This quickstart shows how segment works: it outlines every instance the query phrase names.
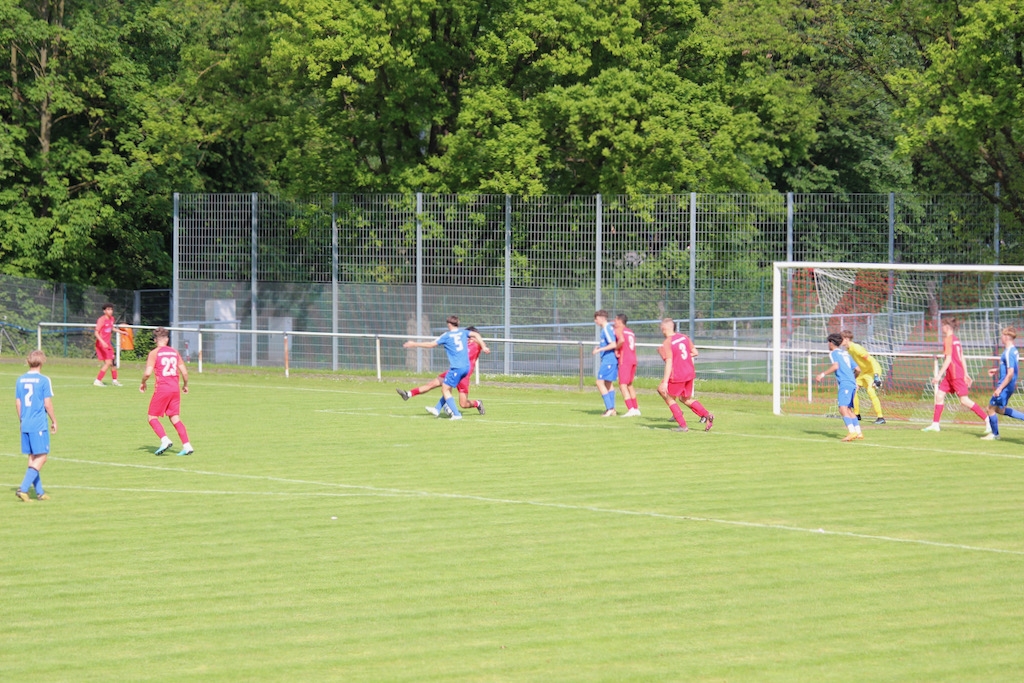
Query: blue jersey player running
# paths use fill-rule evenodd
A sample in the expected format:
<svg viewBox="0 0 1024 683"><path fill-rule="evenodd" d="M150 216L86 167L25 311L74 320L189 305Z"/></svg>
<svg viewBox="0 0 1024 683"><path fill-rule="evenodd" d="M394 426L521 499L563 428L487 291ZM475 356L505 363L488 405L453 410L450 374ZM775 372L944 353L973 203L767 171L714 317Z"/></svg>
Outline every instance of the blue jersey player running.
<svg viewBox="0 0 1024 683"><path fill-rule="evenodd" d="M1004 328L1001 332L1001 340L1004 345L1004 350L1000 356L998 368L989 369L989 375L995 377L998 372L998 383L993 391L987 411L991 433L985 435L981 438L985 440L999 440L998 413L1015 419L1024 420L1024 412L1008 407L1009 399L1015 392L1019 369L1019 354L1015 344L1016 330L1013 326Z"/></svg>
<svg viewBox="0 0 1024 683"><path fill-rule="evenodd" d="M481 336L476 332L460 329L458 316L452 315L447 318L448 331L435 340L425 342L405 341L403 348L426 348L443 347L448 355L450 368L443 380L441 386L443 397L434 408L428 407L427 410L436 416L440 416L442 409L454 419L463 419L458 406L451 392L470 371L471 367L469 357L468 340L472 337L483 347L487 347Z"/></svg>
<svg viewBox="0 0 1024 683"><path fill-rule="evenodd" d="M822 381L826 375L835 372L838 388L837 401L840 413L848 429L848 433L841 441L848 442L864 438L859 423L853 411L853 396L857 389L855 365L849 353L842 348L843 338L841 334L835 333L828 335L827 340L829 345L831 365L827 370L817 375L817 381Z"/></svg>
<svg viewBox="0 0 1024 683"><path fill-rule="evenodd" d="M618 344L613 325L608 322L608 312L602 309L597 311L593 317L598 329L598 342L593 351L594 356L600 354L600 365L597 376L596 384L601 394L606 409L602 417L616 416L614 383L618 376L618 360L615 352Z"/></svg>

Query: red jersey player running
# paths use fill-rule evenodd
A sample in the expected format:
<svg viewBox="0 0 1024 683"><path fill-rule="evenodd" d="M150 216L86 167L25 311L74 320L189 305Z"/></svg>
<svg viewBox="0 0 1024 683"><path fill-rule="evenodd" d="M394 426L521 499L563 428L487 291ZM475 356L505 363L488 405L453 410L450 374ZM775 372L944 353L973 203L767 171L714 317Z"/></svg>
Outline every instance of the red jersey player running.
<svg viewBox="0 0 1024 683"><path fill-rule="evenodd" d="M114 348L111 341L114 330L114 306L107 302L103 307L103 314L97 320L94 330L95 346L97 357L103 364L94 382L94 386L104 386L103 379L108 369L111 371L112 385L117 386L122 386L118 379L118 369L114 362Z"/></svg>
<svg viewBox="0 0 1024 683"><path fill-rule="evenodd" d="M713 425L714 416L693 397L693 382L695 378L693 359L698 353L688 336L676 332L676 324L672 318L664 318L661 322L661 330L665 340L659 348L659 353L666 363L663 379L658 388L658 392L669 407L678 425L674 430L685 432L689 430L677 399L681 399L684 404L700 417L700 421L705 423L705 431L709 431Z"/></svg>
<svg viewBox="0 0 1024 683"><path fill-rule="evenodd" d="M642 416L639 410L633 383L636 375L637 367L636 345L634 332L626 326L628 319L625 314L617 314L614 323L614 329L617 341L616 354L619 360L619 369L618 380L620 389L627 407L627 412L622 417Z"/></svg>
<svg viewBox="0 0 1024 683"><path fill-rule="evenodd" d="M188 393L188 373L184 363L177 351L169 346L169 333L164 327L158 327L154 333L154 340L157 346L148 354L146 367L141 381L140 392L145 392L148 378L156 372L156 386L148 411L148 422L162 442L154 454L161 455L169 449L172 444L159 420L160 417L168 416L184 445L178 455L183 456L191 455L194 450L189 440L185 426L180 419L180 392ZM182 379L179 391L179 375Z"/></svg>
<svg viewBox="0 0 1024 683"><path fill-rule="evenodd" d="M944 336L944 361L934 379L935 386L933 422L921 431L940 432L940 420L944 407L944 400L947 393L955 392L962 405L975 413L984 422L986 435L991 431L985 411L968 397L969 389L973 381L967 371L963 353L962 345L955 332L958 327L958 320L954 317L946 317L942 319L941 325Z"/></svg>
<svg viewBox="0 0 1024 683"><path fill-rule="evenodd" d="M486 343L479 344L474 336L470 336L467 344L467 348L470 364L470 372L458 383L457 388L459 407L463 409L477 408L479 414L484 415L485 411L482 400L469 400L468 395L470 387L470 379L476 370L477 360L481 352L490 354L490 350ZM437 377L426 384L407 391L400 389L396 389L397 393L405 400L415 396L423 394L441 386L447 371L440 373ZM442 410L448 410L442 403L432 408L428 407L427 410L436 416ZM479 333L475 327L471 326L465 329L469 332Z"/></svg>

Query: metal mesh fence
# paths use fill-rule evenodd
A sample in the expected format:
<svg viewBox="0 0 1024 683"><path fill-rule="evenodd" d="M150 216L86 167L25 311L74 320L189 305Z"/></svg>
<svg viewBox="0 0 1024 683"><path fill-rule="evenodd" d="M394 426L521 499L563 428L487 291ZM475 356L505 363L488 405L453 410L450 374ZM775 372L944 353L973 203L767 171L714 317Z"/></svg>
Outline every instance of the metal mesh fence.
<svg viewBox="0 0 1024 683"><path fill-rule="evenodd" d="M94 323L102 313L104 303L113 303L117 319L131 321L135 298L134 292L126 290L102 290L33 279L0 275L0 355L23 355L36 346L36 324L41 321L72 323ZM91 330L76 329L70 330L48 330L43 339L43 349L48 355L80 357L92 354L94 340Z"/></svg>
<svg viewBox="0 0 1024 683"><path fill-rule="evenodd" d="M499 195L329 195L293 200L256 195L178 195L176 203L175 318L181 325L215 324L226 330L299 330L320 332L436 335L452 312L493 338L588 342L594 339L593 312L598 306L640 321L668 316L679 318L698 343L767 346L770 342L771 262L789 259L847 262L1016 263L1024 256L1015 246L997 253L998 215L982 197L971 195L686 194L631 197L514 197ZM559 372L568 353L576 372L579 354L568 347L501 344L480 364L494 372ZM293 361L300 366L340 368L364 364L364 340L305 339L292 347ZM235 340L209 360L261 365L280 362L273 345L244 334L223 335ZM389 367L427 370L432 363L431 353L398 351L385 353ZM657 327L638 331L639 342L659 342ZM761 379L760 369L741 372Z"/></svg>

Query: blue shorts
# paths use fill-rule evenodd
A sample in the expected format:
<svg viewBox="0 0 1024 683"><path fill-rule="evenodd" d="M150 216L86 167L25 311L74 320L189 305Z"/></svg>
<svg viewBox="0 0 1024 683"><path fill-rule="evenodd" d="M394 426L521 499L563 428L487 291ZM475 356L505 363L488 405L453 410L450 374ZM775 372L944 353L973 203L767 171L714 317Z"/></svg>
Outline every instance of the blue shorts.
<svg viewBox="0 0 1024 683"><path fill-rule="evenodd" d="M618 374L618 366L617 362L612 362L610 363L603 363L598 370L597 379L605 381L616 381Z"/></svg>
<svg viewBox="0 0 1024 683"><path fill-rule="evenodd" d="M1007 387L997 396L990 397L989 405L998 408L1005 408L1014 393L1014 389Z"/></svg>
<svg viewBox="0 0 1024 683"><path fill-rule="evenodd" d="M840 407L853 407L853 400L857 385L854 383L844 383L838 385L837 402Z"/></svg>
<svg viewBox="0 0 1024 683"><path fill-rule="evenodd" d="M443 384L452 388L457 387L459 383L465 376L469 374L470 368L450 368L444 377Z"/></svg>
<svg viewBox="0 0 1024 683"><path fill-rule="evenodd" d="M22 450L23 454L28 455L37 455L49 453L50 445L50 434L48 430L44 430L36 432L21 432Z"/></svg>

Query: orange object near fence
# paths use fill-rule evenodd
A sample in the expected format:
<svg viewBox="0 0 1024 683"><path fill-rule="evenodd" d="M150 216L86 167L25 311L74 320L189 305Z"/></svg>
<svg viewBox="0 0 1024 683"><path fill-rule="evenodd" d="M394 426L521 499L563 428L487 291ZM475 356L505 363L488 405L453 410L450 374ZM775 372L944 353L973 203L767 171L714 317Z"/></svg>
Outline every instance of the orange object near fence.
<svg viewBox="0 0 1024 683"><path fill-rule="evenodd" d="M118 331L120 334L120 346L121 350L134 350L134 330L130 327L119 327Z"/></svg>

